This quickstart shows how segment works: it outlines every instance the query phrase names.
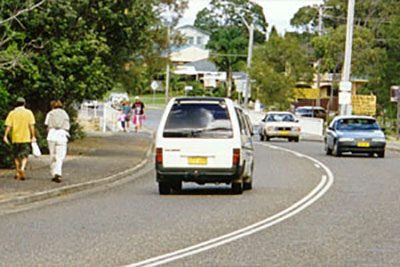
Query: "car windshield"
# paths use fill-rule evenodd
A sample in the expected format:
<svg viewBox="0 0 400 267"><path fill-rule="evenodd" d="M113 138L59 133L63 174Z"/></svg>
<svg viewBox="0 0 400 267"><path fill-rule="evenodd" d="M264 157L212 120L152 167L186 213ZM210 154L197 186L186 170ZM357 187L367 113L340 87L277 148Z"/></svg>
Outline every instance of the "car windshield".
<svg viewBox="0 0 400 267"><path fill-rule="evenodd" d="M295 110L296 113L303 114L312 113L312 110L310 109L303 108L299 108Z"/></svg>
<svg viewBox="0 0 400 267"><path fill-rule="evenodd" d="M269 122L283 122L281 121L288 122L294 122L295 120L294 116L290 114L280 114L276 113L278 114L268 114L266 117L266 121Z"/></svg>
<svg viewBox="0 0 400 267"><path fill-rule="evenodd" d="M227 108L225 104L217 103L175 103L173 106L168 116L163 134L164 137L177 138L233 138L233 133L232 126Z"/></svg>
<svg viewBox="0 0 400 267"><path fill-rule="evenodd" d="M379 130L380 128L376 121L372 119L360 118L352 118L350 119L343 119L339 120L337 124L337 128L338 130L347 131L370 130Z"/></svg>

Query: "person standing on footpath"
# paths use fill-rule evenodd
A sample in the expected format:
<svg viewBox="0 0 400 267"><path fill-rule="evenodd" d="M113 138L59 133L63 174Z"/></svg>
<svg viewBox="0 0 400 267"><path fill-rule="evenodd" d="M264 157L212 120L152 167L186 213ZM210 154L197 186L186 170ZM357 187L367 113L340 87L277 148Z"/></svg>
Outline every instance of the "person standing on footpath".
<svg viewBox="0 0 400 267"><path fill-rule="evenodd" d="M124 131L129 131L129 123L131 115L131 111L132 111L130 104L128 100L124 100L124 102L122 108L122 112L125 116L124 115L125 119Z"/></svg>
<svg viewBox="0 0 400 267"><path fill-rule="evenodd" d="M63 105L60 100L54 100L50 102L52 110L46 115L45 124L48 128L48 133L47 138L50 156L50 170L52 177L52 181L59 183L61 182L62 174L62 168L63 162L66 156L70 125L70 118L63 108L62 110Z"/></svg>
<svg viewBox="0 0 400 267"><path fill-rule="evenodd" d="M144 117L144 103L141 101L140 100L139 96L135 96L135 101L132 106L133 116L133 123L135 126L135 130L137 133L139 129L141 129L143 123Z"/></svg>
<svg viewBox="0 0 400 267"><path fill-rule="evenodd" d="M28 162L28 157L31 151L31 143L36 142L35 131L35 119L33 114L31 110L25 108L25 99L21 97L17 97L16 106L8 115L5 122L6 127L4 135L3 140L6 144L10 144L8 137L11 130L13 153L16 171L15 179L20 180L25 180L26 178L25 170Z"/></svg>

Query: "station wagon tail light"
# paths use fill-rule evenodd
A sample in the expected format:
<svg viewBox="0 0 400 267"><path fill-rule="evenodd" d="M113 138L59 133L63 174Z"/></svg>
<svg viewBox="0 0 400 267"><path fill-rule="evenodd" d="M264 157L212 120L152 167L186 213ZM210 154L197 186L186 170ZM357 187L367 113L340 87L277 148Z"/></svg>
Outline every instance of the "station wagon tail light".
<svg viewBox="0 0 400 267"><path fill-rule="evenodd" d="M299 132L301 131L301 128L299 127L294 127L294 131Z"/></svg>
<svg viewBox="0 0 400 267"><path fill-rule="evenodd" d="M233 165L239 165L240 161L240 149L233 149L233 154L232 161Z"/></svg>
<svg viewBox="0 0 400 267"><path fill-rule="evenodd" d="M155 161L156 159L156 164L162 164L163 162L163 152L162 148L156 148L156 154Z"/></svg>

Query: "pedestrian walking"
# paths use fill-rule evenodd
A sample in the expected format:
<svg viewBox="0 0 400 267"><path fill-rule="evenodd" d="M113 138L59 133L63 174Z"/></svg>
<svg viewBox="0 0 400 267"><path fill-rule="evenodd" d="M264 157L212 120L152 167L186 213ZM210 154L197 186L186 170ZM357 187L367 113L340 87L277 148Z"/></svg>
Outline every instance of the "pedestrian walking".
<svg viewBox="0 0 400 267"><path fill-rule="evenodd" d="M52 110L46 114L45 124L47 127L48 133L47 138L50 156L50 170L52 177L52 181L59 183L62 181L62 165L67 153L67 146L69 134L70 124L70 119L66 111L62 107L64 106L60 100L54 100L50 102Z"/></svg>
<svg viewBox="0 0 400 267"><path fill-rule="evenodd" d="M133 123L135 127L135 131L138 132L138 130L140 130L143 124L144 118L145 120L144 107L145 107L143 102L141 101L140 100L139 96L135 96L135 101L132 106L133 118Z"/></svg>
<svg viewBox="0 0 400 267"><path fill-rule="evenodd" d="M124 131L129 131L129 122L131 118L131 112L132 110L130 104L128 100L125 100L123 105L122 108L122 112L125 116L124 115L125 123Z"/></svg>
<svg viewBox="0 0 400 267"><path fill-rule="evenodd" d="M5 123L6 128L4 135L3 140L6 144L10 144L8 136L11 131L11 138L12 148L15 165L16 170L15 179L20 180L25 180L26 178L25 170L28 162L28 157L31 151L31 143L36 142L35 129L35 119L33 114L31 110L24 107L26 102L24 98L18 97L16 102L16 106L7 116Z"/></svg>
<svg viewBox="0 0 400 267"><path fill-rule="evenodd" d="M121 112L118 117L118 121L120 124L121 129L125 132L126 132L126 116L122 111L121 109Z"/></svg>

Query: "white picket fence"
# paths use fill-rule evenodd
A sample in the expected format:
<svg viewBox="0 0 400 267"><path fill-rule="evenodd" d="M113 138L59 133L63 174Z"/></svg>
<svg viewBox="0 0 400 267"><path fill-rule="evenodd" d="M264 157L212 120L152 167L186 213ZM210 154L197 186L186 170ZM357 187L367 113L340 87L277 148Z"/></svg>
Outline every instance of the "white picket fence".
<svg viewBox="0 0 400 267"><path fill-rule="evenodd" d="M118 120L118 116L119 118L121 112L115 109L111 106L111 104L107 102L103 104L103 113L100 119L101 132L105 132L109 131L114 132L119 131L121 130L121 126L119 121Z"/></svg>
<svg viewBox="0 0 400 267"><path fill-rule="evenodd" d="M94 128L100 131L105 132L109 131L114 132L122 130L120 123L118 119L120 112L112 107L110 103L104 102L106 103L98 103L98 105L90 107L86 105L81 105L79 111L79 117L81 121L96 125Z"/></svg>

